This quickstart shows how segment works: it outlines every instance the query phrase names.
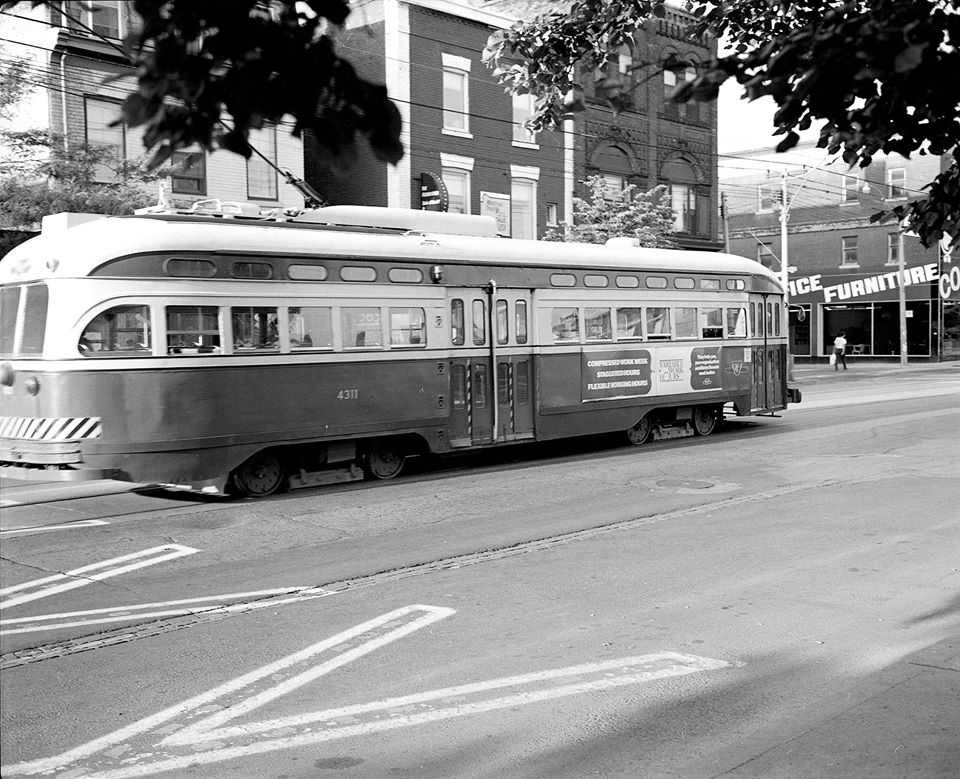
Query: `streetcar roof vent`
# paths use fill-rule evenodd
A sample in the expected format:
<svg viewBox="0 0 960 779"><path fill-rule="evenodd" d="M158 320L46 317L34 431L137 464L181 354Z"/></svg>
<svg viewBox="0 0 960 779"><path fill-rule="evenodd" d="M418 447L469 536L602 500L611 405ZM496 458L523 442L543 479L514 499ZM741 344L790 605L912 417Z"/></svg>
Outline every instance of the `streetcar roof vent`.
<svg viewBox="0 0 960 779"><path fill-rule="evenodd" d="M375 228L404 232L448 234L487 237L498 236L494 217L411 209L386 208L373 206L328 206L305 212L294 218L293 222Z"/></svg>

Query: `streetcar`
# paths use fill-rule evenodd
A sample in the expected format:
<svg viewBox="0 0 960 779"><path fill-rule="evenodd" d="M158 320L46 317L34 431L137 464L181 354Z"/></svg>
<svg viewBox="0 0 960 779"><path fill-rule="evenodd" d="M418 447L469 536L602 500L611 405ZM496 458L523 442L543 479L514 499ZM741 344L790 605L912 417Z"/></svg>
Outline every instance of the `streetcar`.
<svg viewBox="0 0 960 779"><path fill-rule="evenodd" d="M247 204L212 204L190 212L168 210L124 216L61 214L45 218L41 234L14 248L0 263L0 474L32 480L117 479L260 497L285 488L363 478L392 479L409 457L621 431L630 442L713 433L725 415L774 415L800 396L787 386L783 291L776 276L754 260L721 253L639 248L626 238L596 245L501 238L489 217L373 207L331 206L288 216L262 216Z"/></svg>

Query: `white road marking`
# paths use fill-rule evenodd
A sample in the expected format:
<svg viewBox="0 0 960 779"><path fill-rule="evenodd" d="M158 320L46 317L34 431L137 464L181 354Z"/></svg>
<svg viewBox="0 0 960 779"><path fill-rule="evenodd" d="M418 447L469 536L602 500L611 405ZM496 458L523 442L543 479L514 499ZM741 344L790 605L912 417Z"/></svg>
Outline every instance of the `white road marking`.
<svg viewBox="0 0 960 779"><path fill-rule="evenodd" d="M275 595L307 595L298 601L335 593L303 587L286 587L266 590L226 594L168 601L109 607L89 610L41 615L0 620L0 636L99 624L192 614L215 610L231 611L244 609L255 610L261 607L273 607L289 603L292 599L270 600L261 604L256 601L227 607L226 602L238 600L268 598Z"/></svg>
<svg viewBox="0 0 960 779"><path fill-rule="evenodd" d="M54 757L0 767L4 776L29 775L69 770L70 775L98 779L125 779L171 771L354 736L359 736L589 692L594 692L669 677L730 667L726 661L669 652L617 659L489 680L359 704L252 722L236 723L247 714L382 647L455 613L453 609L421 605L411 605L392 611L262 667L108 735Z"/></svg>
<svg viewBox="0 0 960 779"><path fill-rule="evenodd" d="M199 552L199 550L179 544L168 544L107 560L39 579L0 589L0 609L4 609L87 585L135 570ZM24 593L13 597L6 597L14 593Z"/></svg>
<svg viewBox="0 0 960 779"><path fill-rule="evenodd" d="M104 520L92 519L63 524L43 526L27 526L11 528L0 531L0 537L18 534L32 534L89 527L106 525L110 523ZM1 501L0 505L5 505Z"/></svg>

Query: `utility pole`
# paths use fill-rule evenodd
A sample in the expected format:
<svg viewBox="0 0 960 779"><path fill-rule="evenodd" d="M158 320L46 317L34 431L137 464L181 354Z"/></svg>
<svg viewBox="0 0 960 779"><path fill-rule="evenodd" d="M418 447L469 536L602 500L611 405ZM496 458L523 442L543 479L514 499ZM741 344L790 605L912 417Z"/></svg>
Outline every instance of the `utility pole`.
<svg viewBox="0 0 960 779"><path fill-rule="evenodd" d="M725 192L721 192L720 196L721 198L720 210L721 214L721 221L723 233L724 249L726 253L730 253L730 244L728 218L727 197Z"/></svg>
<svg viewBox="0 0 960 779"><path fill-rule="evenodd" d="M793 357L790 347L789 316L789 258L788 235L789 206L787 186L787 172L785 168L781 173L781 200L779 217L780 221L781 264L780 279L784 295L783 301L782 328L787 340L786 348L787 370L787 379L793 379Z"/></svg>
<svg viewBox="0 0 960 779"><path fill-rule="evenodd" d="M906 315L906 299L904 278L905 258L905 233L903 224L901 223L898 235L898 279L900 350L900 365L908 365L908 349Z"/></svg>

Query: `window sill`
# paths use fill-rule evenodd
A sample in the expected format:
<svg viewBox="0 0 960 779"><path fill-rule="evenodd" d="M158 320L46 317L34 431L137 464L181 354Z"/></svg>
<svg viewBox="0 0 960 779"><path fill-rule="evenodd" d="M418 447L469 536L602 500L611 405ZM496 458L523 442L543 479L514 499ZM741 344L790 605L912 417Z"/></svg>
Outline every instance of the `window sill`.
<svg viewBox="0 0 960 779"><path fill-rule="evenodd" d="M540 150L540 144L536 142L532 142L524 141L512 140L512 146L516 148L521 148L533 150Z"/></svg>
<svg viewBox="0 0 960 779"><path fill-rule="evenodd" d="M442 128L441 133L445 135L469 139L473 139L473 135L470 131L466 130L460 130L448 128Z"/></svg>

